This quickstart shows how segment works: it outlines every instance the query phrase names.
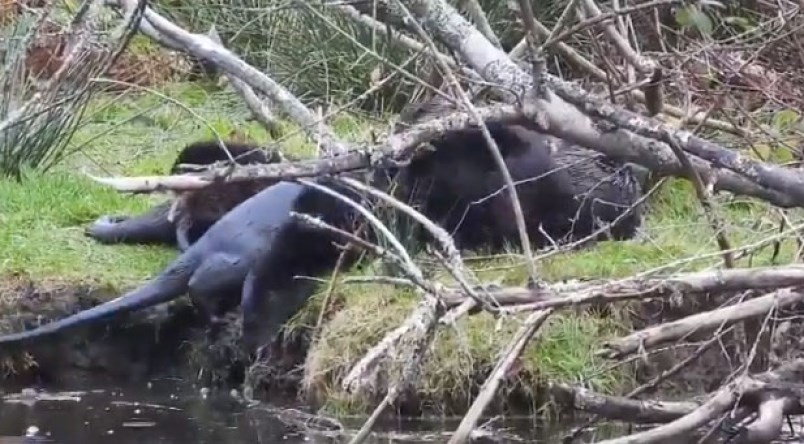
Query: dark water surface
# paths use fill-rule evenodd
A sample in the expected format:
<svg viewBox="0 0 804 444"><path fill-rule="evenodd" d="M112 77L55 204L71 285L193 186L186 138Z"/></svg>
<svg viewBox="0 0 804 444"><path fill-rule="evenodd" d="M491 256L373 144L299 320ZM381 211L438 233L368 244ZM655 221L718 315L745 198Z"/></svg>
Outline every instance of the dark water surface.
<svg viewBox="0 0 804 444"><path fill-rule="evenodd" d="M0 444L46 443L61 444L181 444L214 444L325 443L348 442L348 437L311 433L286 418L295 416L284 409L293 408L294 400L278 401L272 406L247 407L240 399L225 391L213 391L205 397L198 388L177 380L159 380L147 385L127 387L82 387L80 392L39 392L39 400L31 389L5 393L0 409ZM450 421L397 421L379 426L380 435L366 441L373 443L444 443L448 438L446 432L454 430L460 420ZM557 442L560 435L536 431L537 427L528 418L513 423L495 424L497 428L506 427L512 438L490 440L485 442ZM341 420L342 424L352 433L359 429L363 418ZM30 427L38 428L37 438L23 438ZM320 431L326 428L314 427Z"/></svg>

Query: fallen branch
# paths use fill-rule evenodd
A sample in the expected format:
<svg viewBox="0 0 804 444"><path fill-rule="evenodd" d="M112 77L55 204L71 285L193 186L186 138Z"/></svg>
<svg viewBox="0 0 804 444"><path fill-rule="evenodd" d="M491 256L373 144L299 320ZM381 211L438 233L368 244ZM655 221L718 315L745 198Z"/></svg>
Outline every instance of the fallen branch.
<svg viewBox="0 0 804 444"><path fill-rule="evenodd" d="M671 422L652 429L616 439L601 441L600 444L620 444L635 443L646 444L656 442L662 442L668 440L688 436L698 428L713 420L738 401L741 394L746 391L759 389L760 385L746 379L722 387L718 393L698 408Z"/></svg>
<svg viewBox="0 0 804 444"><path fill-rule="evenodd" d="M661 383L673 377L696 361L706 351L714 345L720 342L725 334L732 331L734 327L726 327L712 335L710 339L696 348L693 352L667 370L663 371L657 376L647 383L643 384L627 393L623 398L632 399L641 394L657 388ZM573 442L583 433L605 417L601 414L596 414L582 425L566 436L562 440L565 444L569 444Z"/></svg>
<svg viewBox="0 0 804 444"><path fill-rule="evenodd" d="M438 324L438 320L444 315L444 309L437 301L431 298L425 298L420 303L418 308L406 323L408 329L399 336L400 340L394 350L400 350L399 354L394 356L396 363L402 366L398 376L394 382L386 385L387 393L383 400L374 411L371 416L364 424L356 436L351 440L349 444L358 444L366 438L382 412L395 401L416 378L420 370L420 364L426 355L426 351L430 344Z"/></svg>
<svg viewBox="0 0 804 444"><path fill-rule="evenodd" d="M213 180L238 181L264 178L289 179L347 172L383 165L403 163L423 153L418 147L446 132L466 128L472 125L472 119L467 113L453 112L447 116L418 124L405 131L389 136L384 143L376 147L368 147L332 157L279 164L237 166L234 170L220 168L208 170L206 175L122 177L89 177L94 180L122 192L141 193L171 190L182 191L198 189L208 186ZM697 169L709 172L713 189L717 191L729 191L736 194L755 197L784 208L799 206L797 200L788 195L759 186L731 171L718 170L710 171L701 160L690 156ZM521 120L523 115L520 109L512 105L495 105L486 107L478 107L478 112L486 122L515 122ZM668 160L653 164L651 168L661 174L683 176L687 172L670 151ZM652 162L631 151L624 150L619 142L612 140L613 155L637 163Z"/></svg>
<svg viewBox="0 0 804 444"><path fill-rule="evenodd" d="M787 306L804 300L804 294L799 287L779 290L763 296L730 306L686 317L682 319L641 330L624 337L605 343L598 354L611 359L624 357L640 350L647 350L660 344L675 340L695 331L704 331L715 328L721 324L727 325L740 321L763 315L772 309Z"/></svg>
<svg viewBox="0 0 804 444"><path fill-rule="evenodd" d="M737 292L751 289L759 291L770 291L782 288L804 285L804 265L795 264L785 266L729 269L686 273L668 276L642 279L630 278L617 281L599 283L595 282L584 284L581 288L561 289L554 286L549 289L534 289L519 287L512 287L488 291L497 304L509 306L519 311L569 307L597 303L607 304L637 299L664 298L676 295L691 297L703 294ZM449 308L459 305L467 299L456 288L444 291L443 298Z"/></svg>
<svg viewBox="0 0 804 444"><path fill-rule="evenodd" d="M676 138L684 150L720 168L726 169L762 186L789 196L800 206L804 204L804 173L751 159L682 130L677 130L654 119L648 119L637 114L606 103L575 85L545 73L543 77L550 88L544 98L524 104L524 113L542 131L614 157L635 162L653 170L674 164L674 175L681 175L680 165L668 146L660 141L666 132ZM439 40L462 56L486 81L500 85L513 93L521 102L533 85L533 80L502 51L491 44L449 4L442 0L409 0L404 3L423 24L434 33ZM610 128L603 128L591 118L607 121ZM403 14L389 6L389 11L401 18ZM706 167L698 164L695 169Z"/></svg>
<svg viewBox="0 0 804 444"><path fill-rule="evenodd" d="M424 151L419 146L447 132L466 128L473 124L472 117L465 112L455 112L446 117L417 124L405 131L389 136L384 143L376 147L368 147L351 151L340 155L304 161L262 165L239 165L233 170L226 168L209 168L206 175L146 176L136 177L114 177L106 178L89 176L94 180L122 192L142 193L171 190L182 191L199 189L210 185L214 180L229 181L240 181L261 178L290 179L348 172L383 165L405 163ZM484 121L504 121L522 119L522 114L510 104L477 108L479 114Z"/></svg>
<svg viewBox="0 0 804 444"><path fill-rule="evenodd" d="M514 337L509 343L508 347L483 385L480 392L448 443L455 444L466 442L469 438L483 412L496 393L501 381L522 353L533 336L553 312L552 308L547 310L535 312L530 314Z"/></svg>
<svg viewBox="0 0 804 444"><path fill-rule="evenodd" d="M603 25L604 32L608 35L609 39L618 50L625 60L645 77L644 86L643 90L645 99L645 104L651 116L661 112L663 107L663 102L661 80L663 76L661 68L656 62L639 54L632 48L625 35L622 35L613 22L605 21ZM583 0L583 5L591 18L599 17L604 14L597 5L594 0Z"/></svg>
<svg viewBox="0 0 804 444"><path fill-rule="evenodd" d="M638 400L600 394L588 389L561 383L549 383L548 389L554 400L562 405L573 409L598 415L609 420L616 420L642 424L655 423L664 423L674 420L695 410L701 404L694 402L669 402L649 400Z"/></svg>
<svg viewBox="0 0 804 444"><path fill-rule="evenodd" d="M564 384L550 384L551 392L558 397L557 401L564 405L611 419L638 423L667 422L661 426L631 435L599 442L609 444L674 442L688 436L728 411L735 408L758 412L759 416L752 424L740 430L738 436L763 440L739 442L766 442L779 436L781 425L779 418L789 414L801 414L804 410L804 386L802 376L804 369L804 359L797 359L774 370L751 376L742 376L722 387L704 402L672 402L635 400L599 394L581 387L575 387Z"/></svg>
<svg viewBox="0 0 804 444"><path fill-rule="evenodd" d="M745 441L749 442L768 442L776 438L780 433L781 422L780 418L787 414L804 414L804 387L800 379L787 381L781 384L768 382L768 379L777 379L778 375L773 371L753 377L744 376L723 387L703 405L670 423L645 431L616 439L601 441L601 444L615 444L668 442L689 435L702 426L736 406L747 406L760 413L756 421L751 425L741 430L740 434L745 437L762 439L758 441ZM804 368L804 360L797 360L786 367Z"/></svg>
<svg viewBox="0 0 804 444"><path fill-rule="evenodd" d="M278 121L271 110L269 103L258 96L251 87L242 80L228 72L224 72L225 78L233 88L243 99L256 121L262 125L275 140L281 136L281 128ZM208 34L212 41L223 47L223 43L213 24Z"/></svg>
<svg viewBox="0 0 804 444"><path fill-rule="evenodd" d="M257 91L265 95L271 102L279 107L293 120L298 123L311 140L320 140L326 151L331 154L347 152L346 145L335 136L330 129L324 126L313 112L303 105L299 99L269 77L242 60L230 51L214 41L207 36L188 32L155 12L150 7L146 7L143 16L150 26L150 29L163 36L162 40L181 47L183 51L199 59L207 60L220 68L228 75L235 76ZM107 0L106 3L119 6L126 10L132 10L136 5L136 0Z"/></svg>
<svg viewBox="0 0 804 444"><path fill-rule="evenodd" d="M344 202L356 210L367 219L370 224L386 238L396 252L402 272L418 286L423 299L414 313L409 317L408 321L371 350L354 367L344 380L343 386L354 391L365 392L370 386L375 391L385 363L397 356L403 356L401 375L394 383L386 383L384 387L389 387L386 397L352 442L359 442L367 436L382 409L393 402L395 398L412 379L436 328L439 320L447 309L440 298L439 287L424 279L423 274L399 241L381 221L369 211L350 198L319 184L308 181L301 181L306 185L312 187ZM356 245L366 244L358 239L352 238ZM312 223L312 218L297 215ZM345 181L351 185L355 185L355 181ZM360 187L364 191L370 189ZM333 227L333 231L340 231Z"/></svg>
<svg viewBox="0 0 804 444"><path fill-rule="evenodd" d="M621 110L614 113L612 106L604 104L604 110L597 114L618 124L626 123L626 130L602 131L596 128L588 117L570 105L576 105L592 116L590 109L600 104L589 100L588 94L576 88L568 88L566 84L545 73L546 77L562 98L550 93L547 99L525 107L525 115L535 119L549 133L612 156L637 163L663 174L683 176L686 172L667 146L630 132L637 130L651 134L646 120L626 111ZM688 133L674 132L685 150L704 155L709 160L719 156L722 165L735 171L719 171L713 174L712 189L756 196L782 207L801 206L804 202L804 191L793 190L802 180L801 174L783 168L728 155L728 150L707 142L702 146L701 141ZM453 9L439 0L428 2L414 2L410 9L421 18L433 16L449 17L442 27L436 26L435 31L446 43L464 55L476 71L484 73L485 80L524 91L532 81L506 55L487 41ZM182 30L149 9L144 14L152 27L165 34L174 41L180 41L194 56L222 62L223 70L238 75L251 86L262 90L267 95L305 128L312 128L318 123L310 112L266 76L243 62L204 36L196 36ZM196 179L189 183L185 181L162 181L152 176L136 182L107 179L103 181L118 188L142 192L148 189L167 189L171 187L195 189L209 184L202 179ZM237 168L234 180L257 177L268 177L255 170ZM697 170L705 172L710 168L699 157L692 160ZM332 151L343 153L347 151L345 144L335 141ZM392 144L376 157L387 157L395 151ZM363 163L353 158L348 167L354 168ZM514 119L521 117L519 110L512 110L515 114ZM756 186L750 182L755 181L766 186ZM471 49L459 43L471 43ZM399 139L403 144L411 141ZM275 98L287 99L286 103ZM759 174L747 174L755 170Z"/></svg>
<svg viewBox="0 0 804 444"><path fill-rule="evenodd" d="M581 69L599 82L607 83L611 81L606 72L580 54L569 45L560 40L576 32L590 22L596 23L600 20L609 17L613 17L617 14L606 13L583 22L570 28L557 36L553 36L551 31L536 19L534 22L535 30L545 42L543 45L546 51L554 48L556 52L568 61ZM701 124L716 130L728 132L741 136L746 136L746 131L727 122L709 118L705 111L688 112L678 107L668 104L664 104L663 109L666 114L681 119L685 119L692 123ZM511 58L516 59L522 56L527 45L526 39L523 38L510 53ZM640 89L630 89L627 93L640 102L644 103L648 100ZM642 9L647 4L640 4L632 7L618 9L616 13L628 13L632 10Z"/></svg>

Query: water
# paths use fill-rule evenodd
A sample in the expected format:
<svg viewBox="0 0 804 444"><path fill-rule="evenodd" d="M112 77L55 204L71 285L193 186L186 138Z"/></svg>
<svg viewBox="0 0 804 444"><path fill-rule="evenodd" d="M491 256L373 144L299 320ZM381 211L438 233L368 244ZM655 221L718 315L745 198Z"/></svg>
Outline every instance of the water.
<svg viewBox="0 0 804 444"><path fill-rule="evenodd" d="M176 380L161 380L145 385L96 389L89 385L76 392L40 392L40 399L34 401L31 389L8 393L0 406L0 444L46 443L51 444L205 444L334 443L347 441L343 435L312 433L299 426L300 421L287 421L298 410L284 410L294 407L292 400L280 401L271 406L248 407L230 393L215 391L204 397L198 388ZM455 429L458 420L448 422L400 421L378 426L381 434L366 441L374 444L395 442L416 443L442 443L447 441L447 432ZM498 443L521 442L540 442L529 419L515 426L511 439L494 439ZM344 422L344 426L353 433L361 426L362 418ZM38 439L22 438L31 426L38 428ZM326 427L307 426L323 431ZM543 442L556 442L543 436Z"/></svg>
<svg viewBox="0 0 804 444"><path fill-rule="evenodd" d="M364 417L340 421L349 433L345 434L332 427L327 430L325 420L316 422L291 400L272 400L273 405L264 405L248 408L240 399L227 392L212 392L204 397L198 388L179 380L159 380L146 385L94 388L90 385L74 392L39 391L40 398L34 401L35 392L29 389L5 394L0 407L0 444L264 444L285 443L290 444L345 443L361 427ZM375 427L378 432L365 442L372 444L409 443L446 443L450 432L460 423L458 418L450 421L394 420ZM540 428L528 417L495 424L494 434L474 442L502 444L515 443L559 443L572 426L568 424L547 430ZM629 433L621 424L600 424L599 428L584 437L583 442L592 442ZM25 438L26 430L32 427L38 428L36 438ZM801 424L797 424L795 435L800 439Z"/></svg>
<svg viewBox="0 0 804 444"><path fill-rule="evenodd" d="M260 438L251 424L245 407L226 394L216 394L205 399L194 388L166 381L157 381L149 388L145 386L89 390L71 398L70 395L30 402L26 399L5 401L0 406L0 436L21 436L31 426L39 427L39 435L48 438L45 442L56 444L84 443L89 444L112 443L118 444L153 443L210 443L233 444L258 443ZM262 438L271 440L266 442L291 442L283 434L283 428L269 426L264 429L273 433ZM6 443L0 437L0 444Z"/></svg>

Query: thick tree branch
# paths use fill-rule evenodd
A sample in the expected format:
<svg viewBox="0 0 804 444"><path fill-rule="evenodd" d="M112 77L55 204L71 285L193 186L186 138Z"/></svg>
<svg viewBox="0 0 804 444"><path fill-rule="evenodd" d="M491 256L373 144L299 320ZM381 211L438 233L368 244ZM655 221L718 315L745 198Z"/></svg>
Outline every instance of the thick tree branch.
<svg viewBox="0 0 804 444"><path fill-rule="evenodd" d="M673 151L662 141L662 133L667 132L676 138L684 150L712 163L715 167L727 169L762 186L790 196L800 205L804 204L804 173L753 160L713 143L697 137L686 131L673 129L666 125L604 103L577 87L545 73L545 77L558 95L550 94L525 109L525 114L531 118L541 130L589 148L611 155L618 150L615 143L617 139L622 146L619 150L629 152L632 158L635 151L639 153L640 160L635 162L652 169L659 164L666 164ZM532 79L509 59L505 53L491 44L447 3L442 0L407 0L406 5L438 39L461 55L470 65L488 81L501 85L521 99L531 87ZM601 128L589 116L609 122L609 128ZM396 11L390 5L388 11Z"/></svg>
<svg viewBox="0 0 804 444"><path fill-rule="evenodd" d="M664 343L679 339L693 332L703 332L717 327L721 324L725 325L763 315L772 309L786 306L804 301L804 294L800 287L783 289L734 305L686 317L672 322L666 323L635 332L627 336L605 343L599 354L611 358L621 358L641 350L647 350Z"/></svg>
<svg viewBox="0 0 804 444"><path fill-rule="evenodd" d="M320 140L328 153L335 154L346 152L348 148L330 130L319 122L317 116L305 106L291 93L270 78L206 36L187 32L146 6L143 16L153 31L165 37L161 40L180 46L183 51L191 54L197 58L210 61L228 74L238 78L268 98L272 104L279 106L291 119L298 123L312 140ZM114 3L128 11L136 5L136 0L118 0Z"/></svg>

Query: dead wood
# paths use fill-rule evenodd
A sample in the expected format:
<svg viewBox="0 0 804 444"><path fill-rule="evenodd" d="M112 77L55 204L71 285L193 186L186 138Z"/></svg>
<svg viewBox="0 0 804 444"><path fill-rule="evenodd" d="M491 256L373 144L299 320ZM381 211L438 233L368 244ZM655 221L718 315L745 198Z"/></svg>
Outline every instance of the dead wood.
<svg viewBox="0 0 804 444"><path fill-rule="evenodd" d="M671 164L674 175L685 175L686 171L677 161L673 162L669 147L662 142L667 134L677 139L684 150L718 167L732 172L760 186L789 197L798 206L804 205L804 175L800 172L753 160L713 143L699 138L686 131L676 130L658 122L652 122L633 113L604 104L572 85L545 74L545 78L558 95L547 94L546 98L525 105L526 115L536 118L535 123L547 132L616 157L637 159L629 159L653 169L667 169ZM467 47L453 48L464 53L469 64L488 81L499 83L514 90L527 89L532 82L507 56L480 35L476 37L471 33L479 31L463 21L451 7L436 0L428 2L409 2L411 11L425 24L442 26L431 26L436 35L448 44L456 44L454 37L475 39L484 48L474 48L467 53ZM321 128L315 116L285 90L267 77L206 37L188 33L147 8L144 15L151 27L194 55L214 62L228 72L234 73L250 85L259 89L309 131ZM331 152L347 153L346 146L325 131L315 135L326 139ZM605 120L617 126L617 131L594 129L588 116ZM739 192L733 178L728 182L715 177L714 188ZM450 17L443 23L427 23L435 15ZM638 139L641 135L653 139L653 143ZM496 69L485 69L492 63L497 63ZM709 168L696 165L703 173ZM200 186L203 182L199 181L189 186ZM143 188L160 186L153 183ZM399 10L390 5L389 11ZM578 107L574 111L570 104Z"/></svg>
<svg viewBox="0 0 804 444"><path fill-rule="evenodd" d="M648 328L604 344L599 354L609 358L621 358L641 350L646 350L667 342L679 339L693 332L703 332L713 329L722 324L727 325L766 314L769 310L783 307L804 301L804 293L800 287L779 290L751 300L730 306L694 315L675 321Z"/></svg>
<svg viewBox="0 0 804 444"><path fill-rule="evenodd" d="M735 407L747 407L751 410L759 411L759 416L752 424L740 430L738 434L747 439L766 439L762 441L746 441L750 442L767 442L779 436L781 423L779 418L786 414L802 414L804 410L804 382L801 378L801 373L804 369L804 360L800 359L784 365L776 370L753 376L741 376L723 387L698 407L671 422L655 428L620 438L603 441L601 443L614 444L668 442L672 439L681 439ZM761 409L764 403L764 415Z"/></svg>
<svg viewBox="0 0 804 444"><path fill-rule="evenodd" d="M698 408L700 404L693 402L669 402L650 400L638 400L600 394L585 388L559 383L551 383L549 387L550 392L556 402L564 406L577 410L596 414L609 420L616 420L643 424L668 422L676 419Z"/></svg>
<svg viewBox="0 0 804 444"><path fill-rule="evenodd" d="M727 269L686 273L663 277L645 278L632 278L609 282L591 282L583 284L579 288L565 289L558 287L539 289L512 287L488 290L496 305L511 306L518 311L568 307L596 303L610 303L638 299L659 298L680 295L686 297L693 297L707 293L730 293L749 289L762 290L772 290L785 287L800 286L804 281L804 265L793 264L788 266ZM449 289L444 295L444 301L450 308L459 305L467 298L455 289Z"/></svg>
<svg viewBox="0 0 804 444"><path fill-rule="evenodd" d="M530 340L544 322L555 310L548 309L531 313L523 323L520 329L511 341L488 378L484 383L478 395L449 442L450 444L463 442L469 438L483 412L496 393L502 380L514 363L522 353Z"/></svg>

